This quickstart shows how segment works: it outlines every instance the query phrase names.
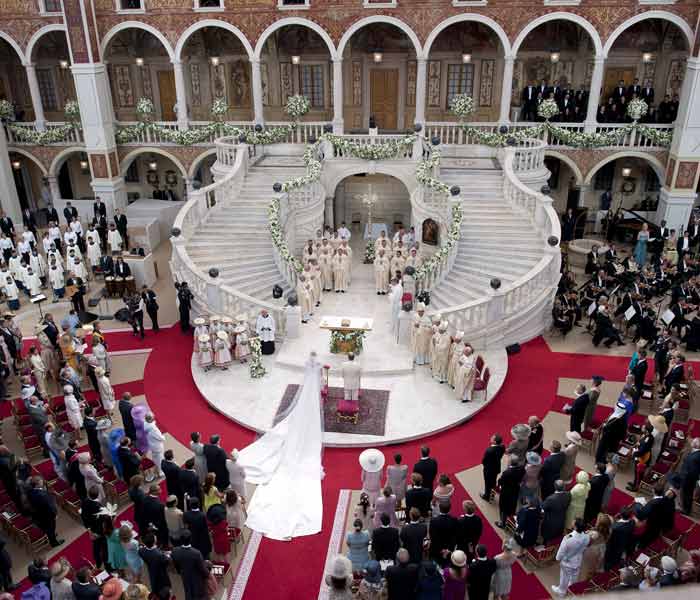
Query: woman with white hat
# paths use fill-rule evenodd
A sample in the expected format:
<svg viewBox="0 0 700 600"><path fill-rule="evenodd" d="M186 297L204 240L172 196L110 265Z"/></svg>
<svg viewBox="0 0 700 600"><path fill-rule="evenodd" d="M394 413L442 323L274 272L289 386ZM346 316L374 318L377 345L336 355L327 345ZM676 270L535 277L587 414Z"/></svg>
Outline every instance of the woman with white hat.
<svg viewBox="0 0 700 600"><path fill-rule="evenodd" d="M195 325L194 334L194 343L193 352L196 353L199 351L199 340L202 335L210 335L209 329L206 324L206 320L202 317L198 317L193 320L193 324Z"/></svg>
<svg viewBox="0 0 700 600"><path fill-rule="evenodd" d="M371 448L363 451L359 457L359 461L362 468L362 491L368 495L371 504L373 507L380 493L381 487L382 468L385 462L385 458L382 452L377 449Z"/></svg>
<svg viewBox="0 0 700 600"><path fill-rule="evenodd" d="M111 415L115 407L115 394L110 382L103 368L99 367L94 371L97 378L98 386L98 390L102 404L106 412Z"/></svg>
<svg viewBox="0 0 700 600"><path fill-rule="evenodd" d="M569 431L564 434L568 442L567 443L563 451L564 457L564 463L561 469L559 478L567 485L574 475L578 450L582 443L582 438L579 432Z"/></svg>
<svg viewBox="0 0 700 600"><path fill-rule="evenodd" d="M100 504L104 504L106 498L103 486L104 480L99 474L94 466L91 462L91 455L87 452L81 452L77 457L80 472L83 476L85 481L85 487L88 491L93 487L98 490L98 496L97 500Z"/></svg>
<svg viewBox="0 0 700 600"><path fill-rule="evenodd" d="M450 564L443 569L443 577L445 581L442 598L446 599L467 598L466 584L467 578L467 566L466 568L467 559L466 554L460 550L455 550L450 557Z"/></svg>
<svg viewBox="0 0 700 600"><path fill-rule="evenodd" d="M205 372L209 371L214 362L214 356L211 343L211 339L209 334L205 333L195 337L195 341L198 345L198 350L197 355L200 367L204 369Z"/></svg>
<svg viewBox="0 0 700 600"><path fill-rule="evenodd" d="M92 337L92 353L97 360L99 366L108 374L111 372L111 359L104 345L100 342L99 338Z"/></svg>
<svg viewBox="0 0 700 600"><path fill-rule="evenodd" d="M245 483L246 472L244 467L238 463L239 452L235 447L231 452L230 456L226 461L226 466L229 476L229 488L235 490L238 496L245 498L246 496Z"/></svg>
<svg viewBox="0 0 700 600"><path fill-rule="evenodd" d="M63 387L64 397L64 401L69 424L74 428L76 437L80 440L81 434L81 429L83 425L82 403L78 401L78 400L74 394L74 388L70 384Z"/></svg>
<svg viewBox="0 0 700 600"><path fill-rule="evenodd" d="M251 353L247 328L244 323L239 323L234 330L236 335L235 358L242 364L246 362Z"/></svg>
<svg viewBox="0 0 700 600"><path fill-rule="evenodd" d="M230 343L226 332L220 330L216 332L216 337L213 344L214 350L214 362L215 366L223 370L227 370L232 361L231 353L229 349Z"/></svg>
<svg viewBox="0 0 700 600"><path fill-rule="evenodd" d="M353 595L351 587L353 582L352 565L349 559L344 556L338 555L333 560L331 566L331 571L325 575L325 584L329 587L328 596L328 600L353 600Z"/></svg>

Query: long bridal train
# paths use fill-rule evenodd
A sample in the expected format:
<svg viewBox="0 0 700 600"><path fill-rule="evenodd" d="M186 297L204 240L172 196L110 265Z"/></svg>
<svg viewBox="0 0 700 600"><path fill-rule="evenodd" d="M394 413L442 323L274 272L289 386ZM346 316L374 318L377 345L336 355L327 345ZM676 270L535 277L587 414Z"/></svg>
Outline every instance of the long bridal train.
<svg viewBox="0 0 700 600"><path fill-rule="evenodd" d="M305 365L304 382L292 404L280 421L260 438L240 452L239 461L246 469L246 481L258 485L249 504L246 526L272 539L287 540L296 537L318 533L321 529L323 511L321 494L323 421L321 411L321 385L322 367L317 358L316 354L312 352Z"/></svg>

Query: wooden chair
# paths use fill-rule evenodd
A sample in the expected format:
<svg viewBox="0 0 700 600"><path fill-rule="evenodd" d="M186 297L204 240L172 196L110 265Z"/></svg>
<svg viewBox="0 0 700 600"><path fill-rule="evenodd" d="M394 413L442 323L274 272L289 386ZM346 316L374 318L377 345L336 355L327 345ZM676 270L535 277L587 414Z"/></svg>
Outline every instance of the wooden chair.
<svg viewBox="0 0 700 600"><path fill-rule="evenodd" d="M531 547L526 550L525 560L529 562L535 568L540 568L548 566L554 562L555 558L561 539L560 539L554 543L544 546L535 546Z"/></svg>
<svg viewBox="0 0 700 600"><path fill-rule="evenodd" d="M480 377L484 367L484 360L482 356L481 355L477 355L475 362L475 367L478 377L479 375Z"/></svg>
<svg viewBox="0 0 700 600"><path fill-rule="evenodd" d="M33 525L26 530L19 533L19 541L28 548L31 555L35 558L45 551L50 549L50 544L46 534L36 526Z"/></svg>
<svg viewBox="0 0 700 600"><path fill-rule="evenodd" d="M336 408L337 419L339 422L346 421L355 424L359 423L359 415L360 409L359 404L359 400L346 400L343 398L338 398Z"/></svg>

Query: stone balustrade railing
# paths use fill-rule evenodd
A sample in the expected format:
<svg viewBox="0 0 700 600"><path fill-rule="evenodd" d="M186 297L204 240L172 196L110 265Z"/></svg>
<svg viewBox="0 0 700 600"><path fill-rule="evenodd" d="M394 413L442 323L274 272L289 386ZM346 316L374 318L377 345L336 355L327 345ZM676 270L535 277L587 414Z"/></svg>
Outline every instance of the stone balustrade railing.
<svg viewBox="0 0 700 600"><path fill-rule="evenodd" d="M44 131L64 129L65 133L60 141L52 142L51 145L64 146L81 145L84 143L82 127L78 126L67 128L68 122L46 122ZM19 135L15 135L13 129L25 130L31 133L39 133L39 131L35 126L34 122L13 122L11 127L5 126L8 143L10 145L33 145L33 142Z"/></svg>
<svg viewBox="0 0 700 600"><path fill-rule="evenodd" d="M239 143L237 139L229 137L217 140L217 157L222 155L227 161L228 173L209 186L194 190L189 195L189 199L179 212L174 222L170 266L174 278L178 281L186 281L195 298L196 305L201 308L234 317L239 314L245 314L252 318L264 308L268 310L275 320L278 334L283 335L285 326L282 308L278 305L263 301L240 292L218 279L218 274L205 273L195 265L187 253L186 246L198 227L206 221L212 207L236 196L242 185L251 161L256 158L255 150L246 144Z"/></svg>

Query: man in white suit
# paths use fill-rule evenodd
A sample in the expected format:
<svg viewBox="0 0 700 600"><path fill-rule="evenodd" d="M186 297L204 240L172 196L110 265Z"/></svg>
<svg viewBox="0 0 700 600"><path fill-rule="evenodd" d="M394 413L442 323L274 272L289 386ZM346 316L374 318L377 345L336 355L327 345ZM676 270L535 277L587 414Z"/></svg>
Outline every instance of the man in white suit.
<svg viewBox="0 0 700 600"><path fill-rule="evenodd" d="M361 373L361 369L360 365L354 362L355 356L353 353L348 353L348 360L341 365L342 374L344 383L344 399L347 400L357 401L359 396Z"/></svg>

